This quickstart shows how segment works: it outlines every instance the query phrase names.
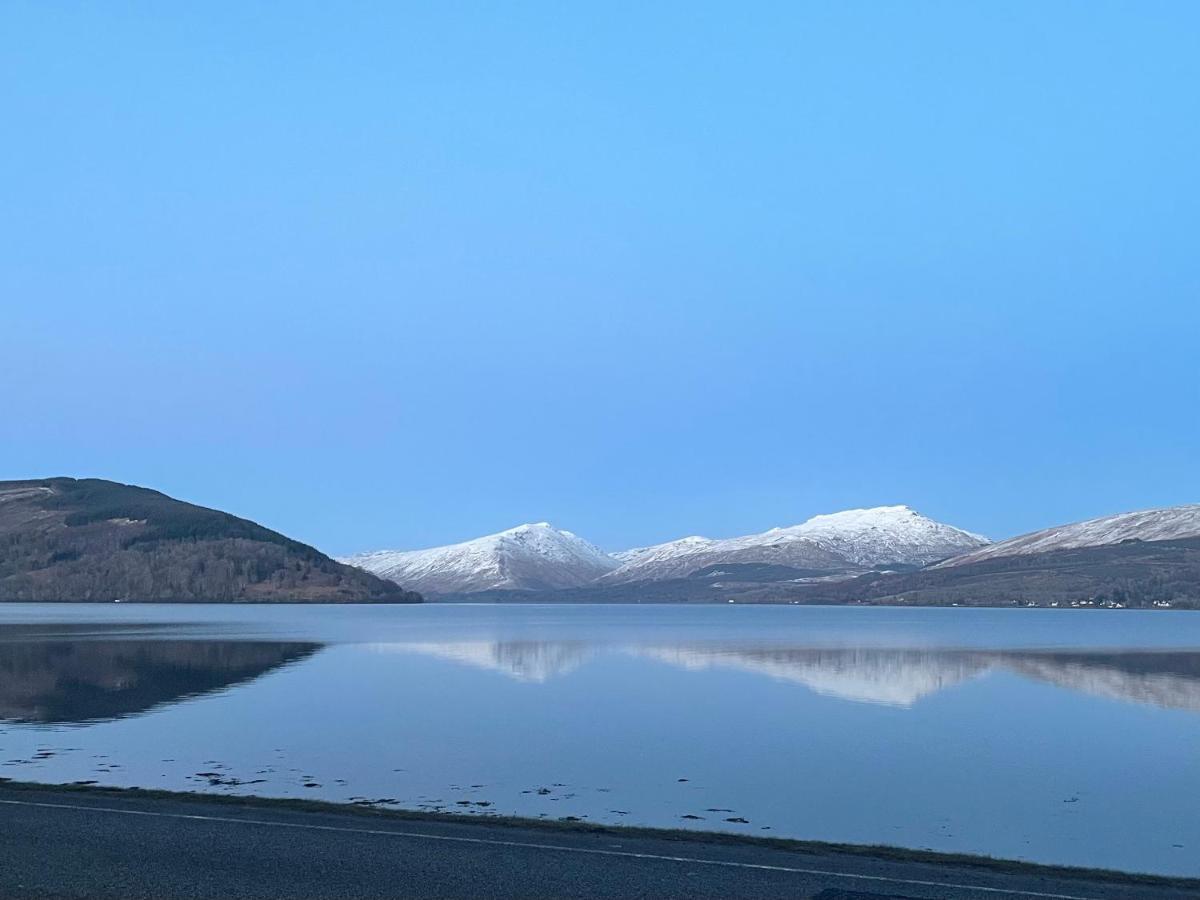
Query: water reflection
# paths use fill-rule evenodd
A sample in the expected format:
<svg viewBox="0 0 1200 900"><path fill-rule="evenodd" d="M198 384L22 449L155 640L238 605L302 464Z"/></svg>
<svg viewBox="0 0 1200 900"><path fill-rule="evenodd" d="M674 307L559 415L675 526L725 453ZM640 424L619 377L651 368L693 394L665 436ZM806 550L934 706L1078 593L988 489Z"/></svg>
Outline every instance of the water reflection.
<svg viewBox="0 0 1200 900"><path fill-rule="evenodd" d="M694 671L714 667L738 669L800 684L822 695L854 701L908 707L921 698L977 676L989 667L987 662L972 653L867 648L819 649L769 647L765 648L658 647L644 649L641 653Z"/></svg>
<svg viewBox="0 0 1200 900"><path fill-rule="evenodd" d="M45 724L82 723L127 717L192 697L218 691L255 679L270 671L308 657L322 646L316 643L249 641L182 640L117 640L45 640L0 642L0 721Z"/></svg>
<svg viewBox="0 0 1200 900"><path fill-rule="evenodd" d="M1008 654L1002 663L1018 674L1098 696L1164 707L1200 711L1200 652L1117 652L1109 653Z"/></svg>
<svg viewBox="0 0 1200 900"><path fill-rule="evenodd" d="M378 644L375 649L387 652L396 649L441 658L501 673L519 681L541 683L566 674L578 668L594 655L595 645L581 641L476 641L429 642L400 644Z"/></svg>
<svg viewBox="0 0 1200 900"><path fill-rule="evenodd" d="M1004 672L1097 696L1169 708L1200 711L1200 651L1014 651L860 648L811 648L770 645L726 646L713 644L621 645L605 647L583 641L481 641L378 644L375 649L433 656L501 673L518 681L541 682L569 674L599 652L617 652L650 659L695 672L715 668L745 671L799 684L819 694L852 701L908 708L927 696L989 673Z"/></svg>
<svg viewBox="0 0 1200 900"><path fill-rule="evenodd" d="M0 778L303 798L381 807L703 829L934 849L1198 876L1200 821L1193 808L1200 771L1200 616L1184 613L766 607L248 606L0 605Z"/></svg>
<svg viewBox="0 0 1200 900"><path fill-rule="evenodd" d="M760 643L612 643L583 640L492 640L474 639L371 644L372 651L428 656L496 673L520 682L536 684L567 676L603 653L654 661L687 671L725 670L749 673L799 685L820 695L855 702L903 708L968 681L1001 672L1109 699L1200 712L1200 652L1156 650L1082 651L800 647ZM0 629L0 721L41 724L85 723L127 717L251 681L271 671L305 660L324 645L315 642L193 639L132 639L121 633L109 638L95 632L70 640L63 633L35 635Z"/></svg>

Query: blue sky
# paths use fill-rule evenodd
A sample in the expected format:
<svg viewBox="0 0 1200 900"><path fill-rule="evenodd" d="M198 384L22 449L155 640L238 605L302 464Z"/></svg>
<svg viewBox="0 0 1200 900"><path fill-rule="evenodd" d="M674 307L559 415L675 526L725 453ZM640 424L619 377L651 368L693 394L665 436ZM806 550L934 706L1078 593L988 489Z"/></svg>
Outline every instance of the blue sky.
<svg viewBox="0 0 1200 900"><path fill-rule="evenodd" d="M1 204L0 223L0 478L88 474L137 483L253 518L332 552L446 543L527 521L549 520L613 549L696 533L725 537L845 507L899 503L992 537L1131 508L1200 501L1200 54L1200 5L1188 2L689 3L6 4L0 14Z"/></svg>

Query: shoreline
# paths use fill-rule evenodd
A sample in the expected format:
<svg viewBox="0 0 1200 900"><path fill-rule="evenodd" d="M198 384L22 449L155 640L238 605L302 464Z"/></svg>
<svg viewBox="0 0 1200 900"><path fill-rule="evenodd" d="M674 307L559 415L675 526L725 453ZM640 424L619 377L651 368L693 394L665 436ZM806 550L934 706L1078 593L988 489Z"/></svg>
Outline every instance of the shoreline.
<svg viewBox="0 0 1200 900"><path fill-rule="evenodd" d="M1149 613L1200 612L1200 605L1144 606L1108 606L1097 604L1026 604L1007 602L962 604L954 603L891 602L862 600L834 603L829 602L811 603L788 600L740 599L717 599L697 601L631 600L578 601L558 599L537 600L524 597L517 599L444 599L434 595L421 601L311 601L290 599L270 600L35 600L0 598L0 609L6 606L129 606L174 607L182 606L265 607L293 606L298 607L541 607L551 606L572 607L661 607L684 608L743 606L830 609L852 608L994 610L1140 612Z"/></svg>
<svg viewBox="0 0 1200 900"><path fill-rule="evenodd" d="M633 838L644 838L688 844L743 846L807 854L947 866L1008 874L1166 888L1200 892L1200 877L1185 877L1116 870L1037 863L983 855L948 853L889 845L852 844L738 834L730 832L628 826L498 815L467 815L370 806L299 798L275 798L252 795L222 795L199 792L52 783L0 779L0 792L73 794L81 797L173 802L230 808L290 811L360 816L365 819L471 825L580 835L591 834Z"/></svg>

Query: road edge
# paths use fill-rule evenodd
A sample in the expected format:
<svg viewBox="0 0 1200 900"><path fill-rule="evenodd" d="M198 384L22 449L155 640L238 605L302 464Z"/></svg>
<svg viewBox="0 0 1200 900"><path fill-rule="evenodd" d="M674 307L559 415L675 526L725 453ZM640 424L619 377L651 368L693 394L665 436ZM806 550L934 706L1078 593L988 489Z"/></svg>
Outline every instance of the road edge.
<svg viewBox="0 0 1200 900"><path fill-rule="evenodd" d="M274 798L261 796L92 785L43 783L0 778L0 792L65 794L82 797L151 801L158 800L230 809L295 811L353 816L375 821L414 822L511 828L563 834L591 834L653 839L688 844L713 844L764 848L810 855L835 855L884 861L920 863L993 872L1075 880L1173 888L1200 893L1200 879L1096 868L1053 865L979 855L941 852L888 845L851 844L688 829L673 829L529 818L486 813L478 814L440 813L299 798Z"/></svg>

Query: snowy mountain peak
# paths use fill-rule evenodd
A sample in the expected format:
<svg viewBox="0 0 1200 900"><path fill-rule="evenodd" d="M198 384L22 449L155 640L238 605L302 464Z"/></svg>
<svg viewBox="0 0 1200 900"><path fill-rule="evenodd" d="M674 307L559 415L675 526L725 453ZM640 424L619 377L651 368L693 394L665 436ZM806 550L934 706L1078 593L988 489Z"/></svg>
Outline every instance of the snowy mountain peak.
<svg viewBox="0 0 1200 900"><path fill-rule="evenodd" d="M1000 557L1026 555L1061 550L1110 545L1132 540L1155 541L1200 537L1200 504L1194 504L1118 514L1042 530L1005 540L949 559L939 564L938 568L957 566Z"/></svg>
<svg viewBox="0 0 1200 900"><path fill-rule="evenodd" d="M794 528L814 533L821 532L859 532L872 529L910 529L932 521L922 516L906 504L846 510L832 513L815 515Z"/></svg>
<svg viewBox="0 0 1200 900"><path fill-rule="evenodd" d="M521 525L501 532L457 544L414 551L387 550L364 553L341 560L420 591L432 594L461 593L496 589L507 590L530 589L537 590L576 587L592 581L616 567L618 563L602 551L570 532L557 529L545 521Z"/></svg>
<svg viewBox="0 0 1200 900"><path fill-rule="evenodd" d="M702 568L716 564L769 563L804 569L845 570L866 568L891 563L922 565L988 544L984 537L929 519L905 505L850 510L815 516L798 525L774 528L761 533L720 540L692 537L613 554L622 565L604 577L605 583L624 583L685 577Z"/></svg>
<svg viewBox="0 0 1200 900"><path fill-rule="evenodd" d="M825 531L856 532L874 529L888 529L919 532L941 524L926 517L907 505L891 505L847 510L814 516L795 528L813 532ZM953 529L962 533L961 529Z"/></svg>
<svg viewBox="0 0 1200 900"><path fill-rule="evenodd" d="M851 510L815 516L793 529L784 529L800 537L811 540L859 565L872 566L893 562L921 565L988 544L988 538L941 523L922 515L907 505L895 505Z"/></svg>

